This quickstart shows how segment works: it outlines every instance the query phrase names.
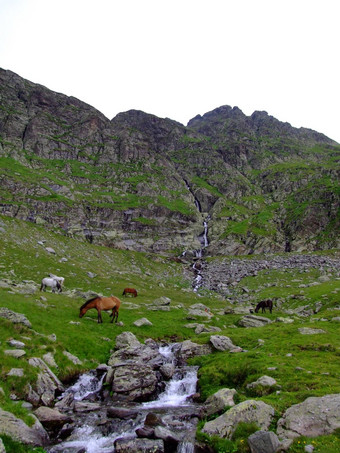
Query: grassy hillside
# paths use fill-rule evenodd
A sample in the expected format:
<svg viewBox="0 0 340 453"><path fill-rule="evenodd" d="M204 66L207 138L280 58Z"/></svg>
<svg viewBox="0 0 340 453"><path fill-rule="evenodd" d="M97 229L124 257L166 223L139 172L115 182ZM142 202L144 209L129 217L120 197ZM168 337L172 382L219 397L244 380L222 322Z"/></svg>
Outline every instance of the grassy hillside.
<svg viewBox="0 0 340 453"><path fill-rule="evenodd" d="M180 341L187 339L200 343L207 343L211 335L207 333L196 335L193 329L185 326L191 322L205 323L199 320L187 320L187 308L194 303L202 303L209 307L214 315L209 325L221 328L220 334L230 337L235 345L241 346L246 352L235 354L216 352L209 356L193 359L199 366L199 386L202 400L223 387L236 388L238 401L254 398L259 398L275 407L277 418L291 405L303 401L308 397L340 392L340 348L339 323L331 319L340 315L340 278L338 272L326 272L314 269L306 271L266 270L253 277L242 279L234 289L235 297L241 300L244 286L253 294L256 290L258 298L273 297L287 300L281 308L275 307L272 314L264 314L274 322L279 316L293 319L292 323L275 322L262 328L240 328L237 324L242 315L222 313L228 302L220 296L203 290L198 296L191 289L192 275L187 265L157 255L110 249L53 234L36 225L5 217L0 217L0 306L25 314L32 324L32 329L14 324L0 317L0 341L1 381L0 406L31 423L28 412L10 398L12 393L20 399L24 398L26 382L34 383L36 371L27 362L28 357L41 357L47 352L53 352L58 368L52 369L61 380L68 381L82 370L93 368L108 360L110 352L114 347L116 335L124 331L132 331L142 342L147 338L170 341ZM86 317L78 319L79 307L91 292L119 296L122 301L119 318L123 326L111 325L107 314L103 314L103 324L98 325L95 310L89 311ZM39 293L41 279L50 272L65 277L65 288L62 294ZM231 443L205 439L218 451L248 451L244 446L247 435L243 431ZM335 435L314 439L315 453L340 451L340 440ZM277 379L278 386L271 394L262 389L250 391L245 386L265 374ZM11 338L26 342L26 356L20 359L11 358L3 352L10 348L6 342ZM301 317L296 314L288 315L281 310L309 305L314 307L318 301L322 301L322 309L310 317ZM147 306L160 296L170 297L170 312L151 311ZM298 330L301 326L322 329L326 333L315 335L301 335ZM120 295L126 285L138 289L138 298L125 298ZM304 444L312 439L298 439L289 452L302 452ZM154 325L137 328L132 322L146 316ZM75 365L64 356L65 349L82 360L82 365ZM10 368L24 368L24 377L7 376ZM56 253L49 253L45 247L52 247ZM303 291L304 298L297 297Z"/></svg>

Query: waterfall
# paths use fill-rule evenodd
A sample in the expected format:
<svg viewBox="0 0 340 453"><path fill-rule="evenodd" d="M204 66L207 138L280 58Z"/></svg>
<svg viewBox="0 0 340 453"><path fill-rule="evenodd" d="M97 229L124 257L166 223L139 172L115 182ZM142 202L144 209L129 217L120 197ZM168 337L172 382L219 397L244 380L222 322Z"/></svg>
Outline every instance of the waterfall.
<svg viewBox="0 0 340 453"><path fill-rule="evenodd" d="M196 393L197 377L197 367L187 366L180 367L176 363L176 352L178 348L178 343L159 347L159 352L163 359L163 364L172 364L174 368L174 373L171 379L166 383L165 390L153 401L142 403L134 403L127 407L136 411L138 417L127 419L114 419L108 423L107 414L107 408L112 406L112 403L100 401L102 385L105 374L99 378L94 370L80 376L77 382L68 388L59 399L66 399L72 397L76 404L81 404L87 400L95 398L97 409L76 412L75 427L67 439L46 448L49 453L60 453L80 451L87 453L111 453L115 451L114 447L116 439L127 438L132 439L137 437L136 430L144 426L145 418L150 409L161 417L164 424L171 430L176 429L181 438L177 448L177 453L193 453L197 419L193 418L192 414L197 410L197 405L189 401L191 396Z"/></svg>

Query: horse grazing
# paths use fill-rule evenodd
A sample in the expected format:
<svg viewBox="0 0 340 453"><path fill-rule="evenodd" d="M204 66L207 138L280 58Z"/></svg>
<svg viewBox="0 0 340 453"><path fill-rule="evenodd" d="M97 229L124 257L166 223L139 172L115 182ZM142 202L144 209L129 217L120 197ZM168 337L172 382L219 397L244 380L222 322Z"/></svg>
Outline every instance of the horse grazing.
<svg viewBox="0 0 340 453"><path fill-rule="evenodd" d="M137 297L137 293L136 289L132 288L125 288L122 295L125 296L128 294L130 294L134 297Z"/></svg>
<svg viewBox="0 0 340 453"><path fill-rule="evenodd" d="M271 313L272 313L273 303L272 299L266 299L264 300L259 302L256 307L255 310L255 311L257 314L259 310L262 309L262 313L265 312L265 309L268 308L270 312Z"/></svg>
<svg viewBox="0 0 340 453"><path fill-rule="evenodd" d="M65 279L62 277L57 276L51 273L50 272L49 277L50 277L59 282L62 287L63 284Z"/></svg>
<svg viewBox="0 0 340 453"><path fill-rule="evenodd" d="M41 284L40 291L45 291L46 289L46 287L51 287L53 293L57 291L55 290L58 290L58 292L62 292L62 288L60 282L52 278L48 277L44 277L46 278L43 278Z"/></svg>
<svg viewBox="0 0 340 453"><path fill-rule="evenodd" d="M98 323L103 323L102 319L101 312L106 311L112 310L112 313L109 315L113 317L110 322L113 323L114 318L116 323L118 319L119 310L121 303L120 299L114 296L108 297L103 297L97 296L85 302L80 308L79 318L82 318L87 311L93 308L97 310L98 314Z"/></svg>

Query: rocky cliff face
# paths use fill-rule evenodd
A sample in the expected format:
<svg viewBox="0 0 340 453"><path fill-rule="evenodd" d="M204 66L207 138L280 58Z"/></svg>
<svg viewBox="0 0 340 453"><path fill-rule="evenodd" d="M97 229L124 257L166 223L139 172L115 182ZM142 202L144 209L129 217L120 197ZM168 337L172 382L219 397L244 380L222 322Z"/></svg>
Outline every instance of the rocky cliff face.
<svg viewBox="0 0 340 453"><path fill-rule="evenodd" d="M265 112L255 112L248 117L235 107L224 106L191 120L186 128L178 122L133 110L119 114L111 121L95 109L77 99L54 92L28 81L9 71L0 70L0 179L0 213L38 223L92 241L115 247L175 254L200 248L202 244L203 221L207 222L209 243L205 252L212 254L242 254L300 250L314 250L339 246L339 146L323 135L307 129L297 129L270 116Z"/></svg>

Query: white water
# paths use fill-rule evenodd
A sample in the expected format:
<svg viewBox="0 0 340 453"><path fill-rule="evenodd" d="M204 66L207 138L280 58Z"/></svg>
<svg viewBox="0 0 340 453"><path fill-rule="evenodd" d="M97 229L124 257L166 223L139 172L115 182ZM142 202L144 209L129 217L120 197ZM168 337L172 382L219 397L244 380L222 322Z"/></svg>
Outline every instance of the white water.
<svg viewBox="0 0 340 453"><path fill-rule="evenodd" d="M197 378L197 367L178 367L175 371L173 378L168 381L164 392L154 401L135 406L141 408L141 413L136 420L130 420L128 426L124 425L121 427L115 426L115 431L108 435L103 436L100 430L100 425L103 420L103 414L99 412L93 412L88 414L82 421L78 422L79 426L75 428L71 435L67 440L48 449L49 453L57 453L71 451L76 451L83 448L86 453L113 453L116 439L124 437L132 438L136 436L135 430L144 424L144 419L148 409L152 408L156 409L169 408L166 414L170 414L171 408L176 409L180 407L188 407L193 404L188 401L189 397L196 392ZM75 400L80 401L90 395L98 392L101 388L104 376L99 381L94 374L90 372L81 376L76 383L65 391L61 398L69 394L73 394ZM159 352L164 358L164 363L173 363L175 366L175 357L173 351L176 345L170 346L163 346L159 348ZM184 440L178 444L177 453L193 453L195 447L190 441ZM192 428L188 424L187 432L192 434Z"/></svg>

